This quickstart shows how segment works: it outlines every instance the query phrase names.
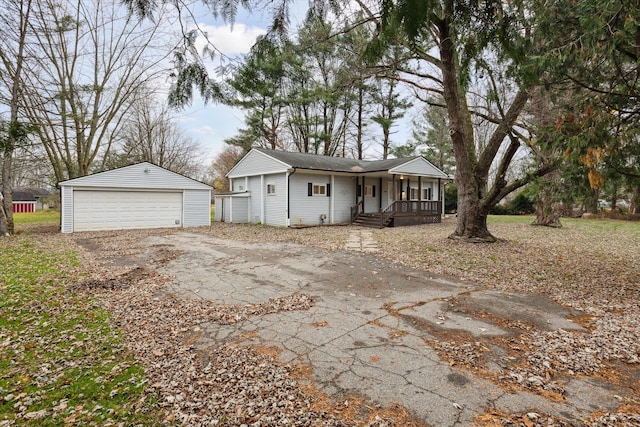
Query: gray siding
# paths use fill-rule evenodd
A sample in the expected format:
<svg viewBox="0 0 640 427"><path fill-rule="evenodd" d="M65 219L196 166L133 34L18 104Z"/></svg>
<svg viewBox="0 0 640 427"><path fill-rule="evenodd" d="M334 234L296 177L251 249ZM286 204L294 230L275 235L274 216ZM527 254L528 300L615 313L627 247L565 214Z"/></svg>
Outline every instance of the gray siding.
<svg viewBox="0 0 640 427"><path fill-rule="evenodd" d="M226 175L231 178L269 174L281 172L283 173L288 170L289 166L265 154L255 150L252 150Z"/></svg>
<svg viewBox="0 0 640 427"><path fill-rule="evenodd" d="M417 158L390 170L391 173L400 174L409 174L426 176L447 178L445 174L425 159L421 158Z"/></svg>
<svg viewBox="0 0 640 427"><path fill-rule="evenodd" d="M61 233L73 233L73 190L71 187L63 186L61 188Z"/></svg>
<svg viewBox="0 0 640 427"><path fill-rule="evenodd" d="M249 222L253 223L257 223L262 222L261 213L261 205L262 201L266 195L263 195L261 185L261 176L254 176L249 178L248 189L251 195L249 203Z"/></svg>
<svg viewBox="0 0 640 427"><path fill-rule="evenodd" d="M211 226L210 214L211 202L211 195L209 190L185 190L183 193L183 227Z"/></svg>
<svg viewBox="0 0 640 427"><path fill-rule="evenodd" d="M96 187L104 188L104 187L124 189L160 189L164 190L171 189L186 189L209 190L212 188L207 185L183 176L146 162L70 180L60 183L62 185L87 188Z"/></svg>
<svg viewBox="0 0 640 427"><path fill-rule="evenodd" d="M286 182L286 173L279 173L281 174L267 175L264 176L263 187L260 191L264 194L265 212L265 224L276 226L287 226L287 205ZM267 189L266 188L267 184L274 184L276 188L275 194L269 195L266 194Z"/></svg>

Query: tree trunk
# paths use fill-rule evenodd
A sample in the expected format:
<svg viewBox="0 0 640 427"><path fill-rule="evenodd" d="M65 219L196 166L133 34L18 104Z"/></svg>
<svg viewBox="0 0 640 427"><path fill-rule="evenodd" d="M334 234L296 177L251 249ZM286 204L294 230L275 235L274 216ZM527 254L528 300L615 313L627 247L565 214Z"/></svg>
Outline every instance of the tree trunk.
<svg viewBox="0 0 640 427"><path fill-rule="evenodd" d="M542 187L539 194L539 198L536 204L536 217L532 224L538 226L545 226L558 228L562 227L560 220L562 208L560 201L560 175L557 170L549 175L549 178L542 181Z"/></svg>
<svg viewBox="0 0 640 427"><path fill-rule="evenodd" d="M636 186L631 199L631 204L630 213L633 214L640 214L640 185Z"/></svg>
<svg viewBox="0 0 640 427"><path fill-rule="evenodd" d="M478 187L472 182L468 182L458 176L456 178L456 184L458 191L457 225L454 233L448 237L452 239L458 239L473 243L484 243L495 242L497 239L488 231L487 224L487 219L488 211L481 206L481 202L478 196Z"/></svg>
<svg viewBox="0 0 640 427"><path fill-rule="evenodd" d="M3 154L2 169L2 202L0 208L0 237L9 235L14 233L13 211L12 182L13 180L11 175L12 167L12 150L6 150Z"/></svg>

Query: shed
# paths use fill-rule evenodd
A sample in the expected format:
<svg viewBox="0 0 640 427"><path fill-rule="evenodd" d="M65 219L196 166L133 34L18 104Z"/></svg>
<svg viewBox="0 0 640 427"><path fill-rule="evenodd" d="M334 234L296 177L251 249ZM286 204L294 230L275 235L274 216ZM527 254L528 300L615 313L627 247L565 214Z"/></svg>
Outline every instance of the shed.
<svg viewBox="0 0 640 427"><path fill-rule="evenodd" d="M37 202L36 198L32 192L13 189L12 194L12 209L13 213L31 213L36 211L36 206Z"/></svg>
<svg viewBox="0 0 640 427"><path fill-rule="evenodd" d="M147 162L124 167L58 183L61 189L61 232L68 233L81 231L104 230L209 226L211 222L210 216L212 188L208 185Z"/></svg>

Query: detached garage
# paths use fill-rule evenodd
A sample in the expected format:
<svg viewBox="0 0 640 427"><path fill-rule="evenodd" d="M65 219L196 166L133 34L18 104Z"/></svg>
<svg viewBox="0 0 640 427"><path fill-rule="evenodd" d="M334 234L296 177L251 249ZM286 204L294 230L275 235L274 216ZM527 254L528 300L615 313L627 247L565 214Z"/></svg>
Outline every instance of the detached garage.
<svg viewBox="0 0 640 427"><path fill-rule="evenodd" d="M61 219L61 232L66 233L84 231L153 228L210 226L211 187L199 182L147 162L66 181L60 183L62 212Z"/></svg>

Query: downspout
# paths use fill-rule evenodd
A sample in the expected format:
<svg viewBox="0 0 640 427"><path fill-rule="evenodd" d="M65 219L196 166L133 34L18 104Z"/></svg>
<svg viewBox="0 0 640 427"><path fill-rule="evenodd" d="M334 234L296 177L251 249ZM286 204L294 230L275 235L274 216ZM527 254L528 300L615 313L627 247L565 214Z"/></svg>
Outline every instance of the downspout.
<svg viewBox="0 0 640 427"><path fill-rule="evenodd" d="M291 176L298 170L295 167L291 173L287 172L287 190L286 194L287 200L287 226L290 226L290 187L291 189L290 180Z"/></svg>

